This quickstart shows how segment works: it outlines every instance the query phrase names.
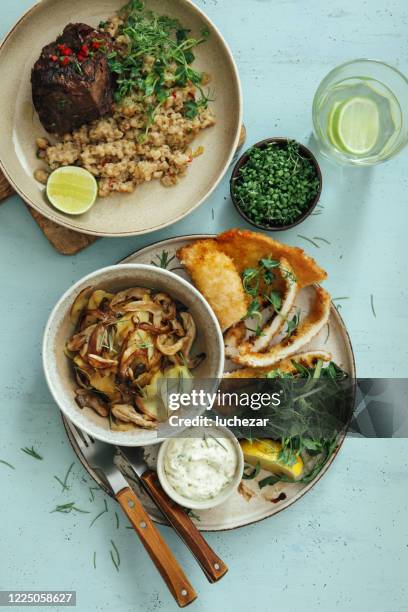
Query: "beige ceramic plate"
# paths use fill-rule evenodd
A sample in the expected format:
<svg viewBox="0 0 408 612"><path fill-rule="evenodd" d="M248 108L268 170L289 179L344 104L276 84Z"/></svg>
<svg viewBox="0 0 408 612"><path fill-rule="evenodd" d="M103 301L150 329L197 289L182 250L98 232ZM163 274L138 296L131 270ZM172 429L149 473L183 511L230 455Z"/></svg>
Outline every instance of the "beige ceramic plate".
<svg viewBox="0 0 408 612"><path fill-rule="evenodd" d="M271 487L265 487L261 493L255 481L244 481L246 486L256 494L248 501L237 492L221 505L209 510L193 512L200 517L196 527L203 531L219 531L241 527L267 518L288 507L310 490L329 468L335 458L336 452L315 479L307 484L295 484L279 483ZM334 361L354 378L356 374L354 358L351 343L345 325L335 307L333 305L329 322L329 332L325 328L305 349L318 348L332 352ZM195 240L206 237L197 235L174 238L154 244L132 254L120 263L140 263L145 264L158 263L163 253L167 252L167 261L171 260L168 269L190 281L188 274L181 268L177 258L171 259L177 250ZM137 482L132 479L126 465L122 463L122 467L129 477L129 482L140 496L151 517L158 522L163 523L163 517L145 494L140 490ZM66 424L67 433L77 455L91 476L109 493L109 489L87 463L72 437ZM306 307L312 293L311 289L304 289L297 303L300 307ZM154 466L157 447L149 447L149 462ZM269 474L262 471L257 480Z"/></svg>
<svg viewBox="0 0 408 612"><path fill-rule="evenodd" d="M204 131L194 142L194 146L203 145L205 154L193 161L186 177L174 188L164 188L157 181L140 186L133 194L118 194L97 201L90 211L78 217L69 216L54 209L46 200L43 186L34 180L33 171L42 165L36 157L35 138L45 134L32 105L30 78L31 69L43 46L54 39L70 21L83 22L95 26L125 4L127 0L42 0L22 17L5 39L0 49L0 81L3 85L0 100L0 165L8 180L28 204L50 219L71 229L94 235L119 236L142 234L157 230L180 220L203 202L218 184L228 167L237 146L242 119L241 89L237 70L229 48L217 29L201 11L189 0L147 0L146 5L157 12L179 18L184 25L198 34L204 27L210 31L209 40L197 48L195 67L211 74L211 87L215 93L214 109L217 117L217 125Z"/></svg>

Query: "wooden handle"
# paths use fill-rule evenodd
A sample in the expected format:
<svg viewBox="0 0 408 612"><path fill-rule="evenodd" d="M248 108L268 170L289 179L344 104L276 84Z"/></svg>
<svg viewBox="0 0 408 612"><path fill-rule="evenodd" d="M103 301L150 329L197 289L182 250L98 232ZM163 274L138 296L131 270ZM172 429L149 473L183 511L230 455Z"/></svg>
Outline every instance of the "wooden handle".
<svg viewBox="0 0 408 612"><path fill-rule="evenodd" d="M142 542L145 548L161 575L175 599L180 607L184 607L196 599L197 595L167 544L153 524L134 492L129 488L124 488L115 496L124 511Z"/></svg>
<svg viewBox="0 0 408 612"><path fill-rule="evenodd" d="M146 471L140 478L151 496L181 538L191 551L203 570L207 578L211 582L216 582L227 573L228 568L224 562L214 552L198 530L184 509L168 497L161 486L156 473L152 471Z"/></svg>

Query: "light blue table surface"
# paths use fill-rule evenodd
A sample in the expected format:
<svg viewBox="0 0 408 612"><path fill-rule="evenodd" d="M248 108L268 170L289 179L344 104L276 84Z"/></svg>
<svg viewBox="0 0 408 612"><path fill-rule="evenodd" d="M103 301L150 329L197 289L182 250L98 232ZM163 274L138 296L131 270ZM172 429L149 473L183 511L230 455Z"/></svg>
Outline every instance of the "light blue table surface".
<svg viewBox="0 0 408 612"><path fill-rule="evenodd" d="M119 530L115 523L115 503L108 499L108 511L90 528L91 519L104 508L103 494L98 490L92 503L87 488L93 484L76 460L68 492L62 493L54 475L62 477L74 459L57 411L44 382L40 357L41 337L50 309L62 292L86 273L119 260L133 250L157 240L186 233L218 231L243 224L229 202L227 177L208 202L186 219L167 230L139 238L101 240L73 258L60 257L46 241L18 196L0 206L0 302L1 394L0 458L14 464L15 471L0 463L0 589L76 589L79 610L121 612L177 609L137 540L121 517ZM218 584L210 586L188 553L169 528L162 529L200 595L190 610L274 610L408 612L408 440L348 440L328 474L306 497L286 511L262 523L236 531L208 535L208 539L230 567L230 573ZM199 0L198 4L213 18L231 45L242 79L249 144L270 135L286 135L308 142L311 130L311 103L318 83L333 66L356 57L378 57L408 72L408 6L405 0L279 0ZM327 286L334 297L347 296L341 311L351 335L360 376L404 377L407 373L408 335L407 298L408 156L406 151L393 161L369 170L345 170L322 161L324 175L323 214L310 218L298 229L281 234L282 240L307 248L329 271ZM1 0L0 29L4 34L30 4L30 0ZM49 514L56 504L73 501L92 514ZM113 567L109 554L112 538L122 554L119 574ZM297 235L325 237L331 244L316 249ZM21 452L20 447L34 445L45 459L37 461ZM372 294L377 317L369 306Z"/></svg>

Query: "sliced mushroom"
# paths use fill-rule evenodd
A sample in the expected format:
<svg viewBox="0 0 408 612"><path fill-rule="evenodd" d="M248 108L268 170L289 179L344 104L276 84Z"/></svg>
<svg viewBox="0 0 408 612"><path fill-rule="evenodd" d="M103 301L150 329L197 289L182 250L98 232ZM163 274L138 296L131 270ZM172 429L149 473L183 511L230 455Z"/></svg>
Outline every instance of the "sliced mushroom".
<svg viewBox="0 0 408 612"><path fill-rule="evenodd" d="M161 327L157 327L153 324L149 323L145 323L141 322L143 323L135 323L135 327L142 330L150 333L155 335L159 335L169 333L172 329L168 326Z"/></svg>
<svg viewBox="0 0 408 612"><path fill-rule="evenodd" d="M181 312L180 316L183 322L185 333L183 351L182 350L185 363L189 369L195 369L202 362L206 355L203 353L192 358L190 354L193 344L195 340L197 331L195 322L193 318L190 313L186 312Z"/></svg>
<svg viewBox="0 0 408 612"><path fill-rule="evenodd" d="M129 404L116 404L112 406L112 412L113 416L121 421L125 422L130 422L141 427L151 429L155 429L157 425L156 421L151 420L137 412L134 407Z"/></svg>
<svg viewBox="0 0 408 612"><path fill-rule="evenodd" d="M90 297L94 289L92 286L90 286L83 289L77 296L74 302L71 307L70 312L70 317L72 324L76 326L80 320L81 316L87 305Z"/></svg>
<svg viewBox="0 0 408 612"><path fill-rule="evenodd" d="M123 291L117 293L115 297L110 301L110 306L113 311L117 305L135 298L143 300L146 295L150 294L150 290L144 288L136 287L134 288L130 288Z"/></svg>
<svg viewBox="0 0 408 612"><path fill-rule="evenodd" d="M93 324L77 334L76 334L68 341L67 346L68 350L75 352L78 351L88 342L91 335L96 327L96 324Z"/></svg>
<svg viewBox="0 0 408 612"><path fill-rule="evenodd" d="M114 359L110 359L101 357L102 356L92 354L88 354L88 361L90 365L97 369L105 369L114 367L118 365L118 361Z"/></svg>
<svg viewBox="0 0 408 612"><path fill-rule="evenodd" d="M80 408L90 407L102 417L107 417L109 413L109 409L108 405L102 398L97 396L90 391L81 388L76 390L76 394L75 398L76 402Z"/></svg>
<svg viewBox="0 0 408 612"><path fill-rule="evenodd" d="M159 335L156 340L156 346L159 351L163 354L168 356L172 356L178 353L183 350L185 340L182 338L172 344L167 343L169 336L167 335Z"/></svg>

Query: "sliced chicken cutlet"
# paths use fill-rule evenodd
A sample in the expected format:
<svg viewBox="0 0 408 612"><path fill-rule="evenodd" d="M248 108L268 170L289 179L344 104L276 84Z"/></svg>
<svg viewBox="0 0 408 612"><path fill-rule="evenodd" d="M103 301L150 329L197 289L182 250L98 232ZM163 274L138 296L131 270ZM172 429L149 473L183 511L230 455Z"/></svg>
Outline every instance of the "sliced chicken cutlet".
<svg viewBox="0 0 408 612"><path fill-rule="evenodd" d="M263 258L271 257L275 259L285 258L289 263L295 274L299 289L309 285L322 282L327 277L327 273L319 267L315 260L304 253L303 249L281 243L263 234L247 230L231 229L219 235L216 239L219 249L231 258L240 274L247 268L256 268L259 261Z"/></svg>
<svg viewBox="0 0 408 612"><path fill-rule="evenodd" d="M278 370L284 374L297 374L297 369L295 363L300 365L309 369L315 367L318 361L328 362L332 360L332 355L325 351L316 350L300 354L294 355L277 363L271 367L257 368L248 367L224 374L224 378L233 379L250 379L263 378L270 373Z"/></svg>
<svg viewBox="0 0 408 612"><path fill-rule="evenodd" d="M176 253L180 261L185 266L191 277L194 284L210 304L218 320L223 331L240 321L247 314L248 300L242 285L241 277L230 257L218 248L216 240L212 239L199 240L181 249Z"/></svg>
<svg viewBox="0 0 408 612"><path fill-rule="evenodd" d="M290 336L285 338L280 342L272 346L264 352L250 352L244 344L242 347L238 346L238 354L232 357L233 361L238 364L255 368L271 366L295 354L316 336L328 321L330 314L331 299L329 294L320 287L315 287L315 298L309 313Z"/></svg>

